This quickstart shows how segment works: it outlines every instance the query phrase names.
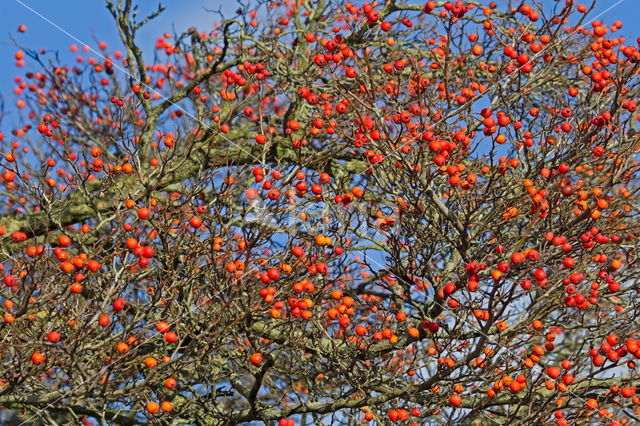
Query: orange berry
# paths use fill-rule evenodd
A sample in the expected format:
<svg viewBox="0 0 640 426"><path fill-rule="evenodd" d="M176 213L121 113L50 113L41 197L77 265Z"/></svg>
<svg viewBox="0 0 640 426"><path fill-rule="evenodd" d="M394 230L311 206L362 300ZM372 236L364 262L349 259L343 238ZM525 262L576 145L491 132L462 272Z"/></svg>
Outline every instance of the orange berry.
<svg viewBox="0 0 640 426"><path fill-rule="evenodd" d="M156 402L153 401L146 404L146 409L150 414L154 414L158 412L160 408L159 404Z"/></svg>

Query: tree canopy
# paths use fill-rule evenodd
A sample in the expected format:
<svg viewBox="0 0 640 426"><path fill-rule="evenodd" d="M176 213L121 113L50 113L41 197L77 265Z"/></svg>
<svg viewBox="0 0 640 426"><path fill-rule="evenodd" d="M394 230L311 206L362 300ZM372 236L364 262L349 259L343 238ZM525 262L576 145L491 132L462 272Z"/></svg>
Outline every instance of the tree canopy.
<svg viewBox="0 0 640 426"><path fill-rule="evenodd" d="M632 424L640 421L639 375L639 183L637 103L640 92L638 41L619 36L623 23L600 21L594 5L565 0L528 2L390 0L368 3L333 0L259 0L239 5L233 16L213 13L214 29L160 34L152 47L140 43L138 31L164 9L144 13L130 0L105 0L122 45L70 46L76 60L22 45L17 34L15 93L17 115L1 122L0 262L1 291L0 404L4 418L19 424L220 424L428 424Z"/></svg>

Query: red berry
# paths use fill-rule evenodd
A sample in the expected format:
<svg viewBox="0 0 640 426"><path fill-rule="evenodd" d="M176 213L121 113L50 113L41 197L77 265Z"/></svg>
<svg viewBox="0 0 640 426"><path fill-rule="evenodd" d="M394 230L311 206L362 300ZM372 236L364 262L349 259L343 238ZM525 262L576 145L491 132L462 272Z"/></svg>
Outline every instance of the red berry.
<svg viewBox="0 0 640 426"><path fill-rule="evenodd" d="M263 355L259 353L253 353L250 358L250 362L256 366L261 364L263 360Z"/></svg>

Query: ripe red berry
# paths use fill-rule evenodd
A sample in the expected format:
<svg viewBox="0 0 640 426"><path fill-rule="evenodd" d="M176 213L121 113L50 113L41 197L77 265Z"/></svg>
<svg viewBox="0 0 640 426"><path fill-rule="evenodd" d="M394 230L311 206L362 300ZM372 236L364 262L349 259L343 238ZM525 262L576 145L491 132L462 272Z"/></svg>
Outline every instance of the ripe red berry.
<svg viewBox="0 0 640 426"><path fill-rule="evenodd" d="M66 235L61 235L58 239L58 244L62 247L67 247L71 245L72 241L70 237Z"/></svg>
<svg viewBox="0 0 640 426"><path fill-rule="evenodd" d="M150 209L143 207L138 210L138 218L142 220L147 219L150 217L151 213Z"/></svg>
<svg viewBox="0 0 640 426"><path fill-rule="evenodd" d="M126 304L126 300L123 298L118 298L113 302L113 306L114 310L119 311L123 310L125 308Z"/></svg>
<svg viewBox="0 0 640 426"><path fill-rule="evenodd" d="M451 395L449 399L450 404L456 407L460 406L462 403L462 398L458 395Z"/></svg>
<svg viewBox="0 0 640 426"><path fill-rule="evenodd" d="M33 364L43 364L45 361L45 355L40 352L34 352L31 356L31 360Z"/></svg>
<svg viewBox="0 0 640 426"><path fill-rule="evenodd" d="M47 338L50 342L54 343L59 342L61 338L60 334L56 331L51 331L47 334Z"/></svg>
<svg viewBox="0 0 640 426"><path fill-rule="evenodd" d="M170 331L165 334L165 340L169 343L175 343L178 339L178 335L174 332Z"/></svg>
<svg viewBox="0 0 640 426"><path fill-rule="evenodd" d="M263 355L259 353L255 353L251 355L250 360L250 361L252 364L257 366L261 364L263 360Z"/></svg>

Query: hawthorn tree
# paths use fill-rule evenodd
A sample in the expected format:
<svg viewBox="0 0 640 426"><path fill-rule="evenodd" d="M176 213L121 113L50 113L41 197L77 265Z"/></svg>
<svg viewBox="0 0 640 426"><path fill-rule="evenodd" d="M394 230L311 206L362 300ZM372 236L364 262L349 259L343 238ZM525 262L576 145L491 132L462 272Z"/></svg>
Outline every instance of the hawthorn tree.
<svg viewBox="0 0 640 426"><path fill-rule="evenodd" d="M623 24L601 22L593 9L570 0L501 4L486 1L349 3L336 0L271 0L240 4L235 16L214 16L215 30L161 35L151 48L140 46L136 34L162 7L144 18L130 0L106 0L123 46L71 47L78 59L67 64L54 53L18 47L15 64L27 70L14 79L18 114L2 123L2 292L0 402L5 418L20 424L232 424L254 422L290 424L426 423L451 424L628 424L639 422L638 245L639 236L637 101L640 93L638 44L616 34Z"/></svg>

